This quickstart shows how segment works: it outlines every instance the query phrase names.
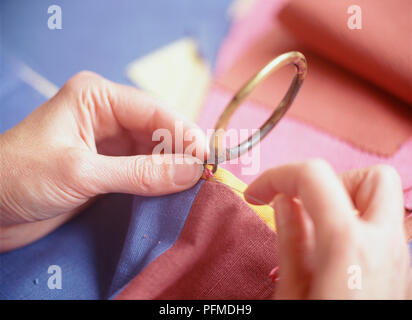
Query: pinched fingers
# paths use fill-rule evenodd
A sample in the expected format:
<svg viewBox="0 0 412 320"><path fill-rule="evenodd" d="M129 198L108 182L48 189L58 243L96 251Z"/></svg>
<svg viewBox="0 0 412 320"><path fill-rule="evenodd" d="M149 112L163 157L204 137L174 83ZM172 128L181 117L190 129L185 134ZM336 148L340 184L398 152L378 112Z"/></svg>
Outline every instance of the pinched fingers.
<svg viewBox="0 0 412 320"><path fill-rule="evenodd" d="M324 241L328 241L328 237L333 233L343 231L354 218L353 214L355 210L351 200L342 182L332 169L329 164L322 160L314 160L303 163L299 163L289 164L268 170L254 181L245 192L246 198L249 202L253 202L252 198L248 198L249 195L267 202L271 201L277 193L283 193L291 197L296 197L301 201L303 206L313 221L317 237L321 237Z"/></svg>

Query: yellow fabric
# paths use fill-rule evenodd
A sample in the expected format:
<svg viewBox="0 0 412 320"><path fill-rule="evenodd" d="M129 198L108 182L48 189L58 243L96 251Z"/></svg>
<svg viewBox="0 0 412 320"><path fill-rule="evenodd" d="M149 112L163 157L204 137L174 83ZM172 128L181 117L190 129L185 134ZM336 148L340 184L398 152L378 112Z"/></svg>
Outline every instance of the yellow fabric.
<svg viewBox="0 0 412 320"><path fill-rule="evenodd" d="M217 171L214 173L213 177L207 178L204 174L203 177L204 179L213 181L213 179L225 184L229 187L238 195L244 200L245 199L243 194L247 187L247 184L246 184L235 176L230 172L222 168L218 167ZM270 228L274 231L276 231L274 216L274 211L272 207L268 205L253 205L246 202Z"/></svg>
<svg viewBox="0 0 412 320"><path fill-rule="evenodd" d="M126 70L128 78L138 86L144 90L149 92L161 100L165 101L169 106L174 108L187 119L192 120L197 120L199 112L210 83L211 77L210 67L199 54L196 42L189 38L183 38L153 52L131 63Z"/></svg>

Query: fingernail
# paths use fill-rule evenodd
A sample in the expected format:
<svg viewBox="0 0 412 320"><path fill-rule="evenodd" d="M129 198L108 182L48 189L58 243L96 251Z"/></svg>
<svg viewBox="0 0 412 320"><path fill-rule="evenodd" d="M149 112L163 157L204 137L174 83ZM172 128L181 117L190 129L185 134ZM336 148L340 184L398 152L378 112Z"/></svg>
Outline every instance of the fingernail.
<svg viewBox="0 0 412 320"><path fill-rule="evenodd" d="M275 197L274 202L274 206L276 222L278 226L282 226L287 224L291 213L291 205L290 201L287 196L284 195L284 194L280 194Z"/></svg>
<svg viewBox="0 0 412 320"><path fill-rule="evenodd" d="M189 163L175 164L174 165L174 169L173 180L176 185L184 186L187 185L192 185L196 183L200 178L203 172L203 165L197 162L196 162L188 164Z"/></svg>

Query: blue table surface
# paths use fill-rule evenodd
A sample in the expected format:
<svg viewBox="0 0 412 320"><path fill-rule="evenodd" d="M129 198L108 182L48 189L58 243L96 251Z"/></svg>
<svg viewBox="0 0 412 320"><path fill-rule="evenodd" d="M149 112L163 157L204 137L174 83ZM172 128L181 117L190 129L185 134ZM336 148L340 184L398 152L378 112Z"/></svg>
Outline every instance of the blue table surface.
<svg viewBox="0 0 412 320"><path fill-rule="evenodd" d="M56 0L2 0L0 4L1 36L1 45L48 79L59 86L63 85L68 78L78 71L85 69L97 72L114 81L128 83L125 74L125 66L133 60L182 37L189 36L197 40L202 55L213 64L222 41L227 33L230 23L227 10L232 0L212 0L204 1L182 0L153 0L147 1L137 0L72 0L68 1ZM62 8L62 30L49 30L47 24L49 16L46 9L54 3Z"/></svg>
<svg viewBox="0 0 412 320"><path fill-rule="evenodd" d="M54 0L1 0L0 8L0 133L11 128L25 118L29 113L47 99L28 85L17 78L16 73L19 63L23 63L53 83L60 87L73 75L82 70L90 70L96 72L113 81L130 84L125 74L126 67L130 62L174 41L183 37L191 37L197 41L201 54L213 66L219 48L228 31L231 22L226 12L232 0L212 0L204 1L182 0L153 0L147 1L125 0L72 0L68 1ZM50 16L47 11L49 6L55 4L60 5L62 13L62 30L49 30L47 23Z"/></svg>

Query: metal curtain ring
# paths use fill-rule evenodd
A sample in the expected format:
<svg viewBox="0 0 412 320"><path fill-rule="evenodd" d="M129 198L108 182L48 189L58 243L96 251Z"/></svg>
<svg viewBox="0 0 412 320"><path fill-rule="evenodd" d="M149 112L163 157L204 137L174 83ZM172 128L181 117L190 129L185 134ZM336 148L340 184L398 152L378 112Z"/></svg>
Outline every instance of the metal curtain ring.
<svg viewBox="0 0 412 320"><path fill-rule="evenodd" d="M213 168L212 172L215 172L219 163L238 157L249 150L269 133L284 115L291 105L300 88L307 73L307 64L306 59L302 53L296 51L292 51L280 55L271 61L246 83L240 89L234 96L226 107L224 111L219 118L215 126L215 130L210 140L210 149L214 154L207 163L213 163ZM294 64L296 68L296 73L286 93L281 101L270 117L266 121L258 130L241 143L234 147L224 148L223 144L225 131L231 117L235 111L255 88L260 83L272 73L282 67L290 64Z"/></svg>

